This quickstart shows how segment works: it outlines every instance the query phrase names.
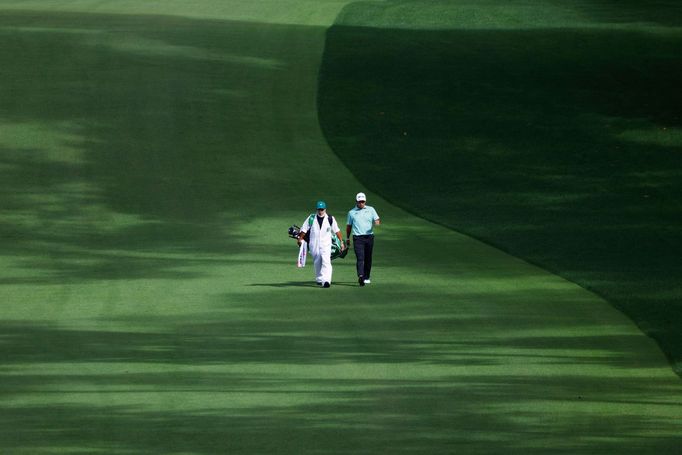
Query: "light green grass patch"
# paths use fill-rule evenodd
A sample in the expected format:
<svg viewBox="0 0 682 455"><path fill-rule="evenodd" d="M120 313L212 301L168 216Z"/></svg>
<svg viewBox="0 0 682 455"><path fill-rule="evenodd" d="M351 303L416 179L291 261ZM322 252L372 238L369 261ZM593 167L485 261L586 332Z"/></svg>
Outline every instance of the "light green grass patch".
<svg viewBox="0 0 682 455"><path fill-rule="evenodd" d="M95 14L163 15L171 15L201 19L242 21L281 24L299 24L323 26L332 23L341 8L350 2L346 0L274 0L232 1L202 0L189 3L181 0L158 0L141 2L126 0L114 2L103 2L95 0L76 0L65 2L46 2L38 0L1 0L0 8L8 10L43 11L51 13L69 12Z"/></svg>
<svg viewBox="0 0 682 455"><path fill-rule="evenodd" d="M677 149L682 149L682 128L668 127L653 127L653 128L625 131L617 135L619 139L627 141L646 145L646 144Z"/></svg>

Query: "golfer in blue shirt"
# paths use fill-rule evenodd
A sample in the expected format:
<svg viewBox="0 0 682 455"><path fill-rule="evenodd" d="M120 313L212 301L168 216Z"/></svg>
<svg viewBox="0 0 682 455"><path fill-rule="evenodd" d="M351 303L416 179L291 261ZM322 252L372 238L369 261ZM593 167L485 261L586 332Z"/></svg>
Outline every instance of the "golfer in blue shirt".
<svg viewBox="0 0 682 455"><path fill-rule="evenodd" d="M379 216L373 207L366 205L366 195L361 192L356 195L356 206L348 212L346 232L346 243L350 246L350 237L352 232L353 242L353 246L356 257L356 264L358 279L360 286L371 283L370 278L372 263L372 257L374 242L374 234L373 230L374 226L381 224Z"/></svg>

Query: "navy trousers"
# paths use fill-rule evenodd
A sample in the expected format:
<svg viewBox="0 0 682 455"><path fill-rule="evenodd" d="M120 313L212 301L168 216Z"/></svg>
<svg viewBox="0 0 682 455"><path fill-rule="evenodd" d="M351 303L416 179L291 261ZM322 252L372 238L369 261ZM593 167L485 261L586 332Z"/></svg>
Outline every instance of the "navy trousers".
<svg viewBox="0 0 682 455"><path fill-rule="evenodd" d="M353 245L356 258L356 267L358 276L363 276L365 280L370 278L372 263L372 257L374 242L374 235L361 235L359 236L353 236Z"/></svg>

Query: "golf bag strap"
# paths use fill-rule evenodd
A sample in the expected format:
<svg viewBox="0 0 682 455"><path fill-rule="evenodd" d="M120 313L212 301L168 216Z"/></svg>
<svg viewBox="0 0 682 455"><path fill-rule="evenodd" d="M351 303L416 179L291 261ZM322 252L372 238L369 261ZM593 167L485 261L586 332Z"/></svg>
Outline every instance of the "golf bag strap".
<svg viewBox="0 0 682 455"><path fill-rule="evenodd" d="M316 215L317 214L311 214L308 219L309 227L309 228L312 227L313 222ZM329 221L330 227L332 226L334 219L332 215L327 214Z"/></svg>

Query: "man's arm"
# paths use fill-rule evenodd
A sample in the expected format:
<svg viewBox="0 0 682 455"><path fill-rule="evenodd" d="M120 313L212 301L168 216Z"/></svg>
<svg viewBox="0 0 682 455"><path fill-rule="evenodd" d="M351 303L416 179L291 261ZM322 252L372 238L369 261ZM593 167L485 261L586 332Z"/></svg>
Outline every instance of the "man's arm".
<svg viewBox="0 0 682 455"><path fill-rule="evenodd" d="M340 243L341 243L341 247L342 251L344 250L346 246L343 240L342 233L340 229L336 220L337 219L333 219L331 228L337 237Z"/></svg>
<svg viewBox="0 0 682 455"><path fill-rule="evenodd" d="M297 243L299 246L301 245L308 230L309 230L309 226L304 223L302 228L300 229L297 241Z"/></svg>

